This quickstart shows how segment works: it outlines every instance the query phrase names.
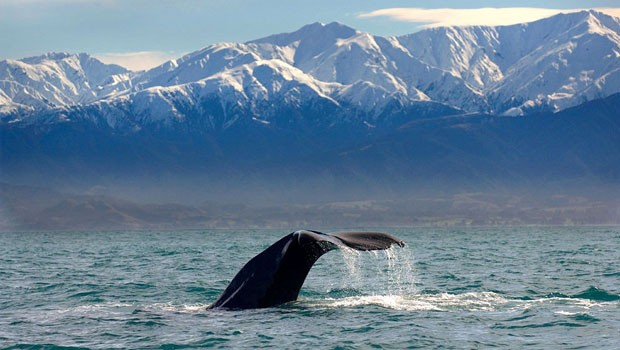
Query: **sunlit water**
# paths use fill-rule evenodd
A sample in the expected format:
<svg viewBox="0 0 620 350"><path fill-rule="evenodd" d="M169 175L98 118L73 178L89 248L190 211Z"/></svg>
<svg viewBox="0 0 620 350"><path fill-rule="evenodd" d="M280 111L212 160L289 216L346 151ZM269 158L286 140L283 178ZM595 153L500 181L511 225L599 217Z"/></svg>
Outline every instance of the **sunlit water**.
<svg viewBox="0 0 620 350"><path fill-rule="evenodd" d="M385 230L405 240L408 246L383 252L336 251L324 255L312 269L297 301L273 308L241 311L204 310L218 296L245 262L288 232L280 231L78 232L0 233L0 347L31 349L65 347L96 348L198 348L209 347L340 348L381 347L466 348L505 347L617 349L620 342L620 228L469 228L464 230L444 229L411 229Z"/></svg>

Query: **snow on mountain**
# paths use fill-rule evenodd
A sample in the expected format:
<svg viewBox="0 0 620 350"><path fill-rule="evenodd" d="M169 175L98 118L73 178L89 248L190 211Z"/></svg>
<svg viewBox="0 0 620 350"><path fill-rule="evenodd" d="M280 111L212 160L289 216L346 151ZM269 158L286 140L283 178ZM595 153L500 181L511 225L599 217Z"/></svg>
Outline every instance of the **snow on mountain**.
<svg viewBox="0 0 620 350"><path fill-rule="evenodd" d="M492 27L443 27L427 30L397 38L401 45L408 50L411 55L428 65L442 70L462 79L473 88L481 88L490 83L498 81L503 78L501 70L493 60L489 57L489 53L497 54L492 45L498 41L497 34Z"/></svg>
<svg viewBox="0 0 620 350"><path fill-rule="evenodd" d="M354 29L336 22L333 22L326 25L321 23L315 23L307 25L294 32L278 34L255 40L247 44L258 44L264 53L273 54L279 51L276 47L283 48L282 53L286 59L287 63L302 67L303 70L307 71L309 67L303 67L326 51L330 49L340 41L344 39L350 38L360 33Z"/></svg>
<svg viewBox="0 0 620 350"><path fill-rule="evenodd" d="M315 23L304 27L293 33L276 35L254 41L250 44L258 44L260 51L271 54L283 52L287 62L318 79L322 81L338 83L351 86L361 82L367 82L373 85L384 89L392 93L402 93L409 96L413 101L424 101L430 99L424 93L413 86L409 86L397 75L398 64L390 54L399 50L398 43L365 33L359 32L351 28L338 23L323 24ZM377 100L373 103L383 103Z"/></svg>
<svg viewBox="0 0 620 350"><path fill-rule="evenodd" d="M101 117L116 126L121 118L128 118L138 124L142 122L170 123L184 120L190 115L201 115L209 120L215 108L231 121L237 121L240 109L263 121L268 110L273 114L280 107L297 107L317 101L378 117L386 106L405 106L426 101L441 103L466 111L520 115L539 110L556 111L620 91L620 20L595 11L585 11L577 13L562 14L531 23L493 27L478 26L433 28L405 36L385 38L364 33L338 23L307 25L294 32L274 35L245 43L224 43L212 45L144 72L133 73L113 65L106 65L86 55L52 54L20 60L0 61L0 113L6 115L21 110L47 110L58 108L61 112L72 106L93 107L99 115L105 111L114 115Z"/></svg>
<svg viewBox="0 0 620 350"><path fill-rule="evenodd" d="M506 71L503 83L492 88L489 95L495 100L499 110L504 111L508 106L513 108L507 112L527 113L527 108L537 108L541 106L556 111L593 99L605 97L620 90L618 79L614 78L620 68L620 20L600 13L592 12L583 12L575 15L559 15L554 22L547 19L536 23L529 29L543 34L546 28L554 27L554 38L543 41L540 46L521 58ZM513 95L517 97L514 101L515 106L506 105Z"/></svg>
<svg viewBox="0 0 620 350"><path fill-rule="evenodd" d="M4 91L0 90L0 115L5 114L15 113L16 112L19 105L15 104L11 99Z"/></svg>
<svg viewBox="0 0 620 350"><path fill-rule="evenodd" d="M219 44L191 54L155 70L167 72L149 83L162 86L202 79L218 72L261 60L276 59L295 67L320 81L342 84L342 89L332 89L332 98L343 99L367 110L376 110L387 103L384 99L397 97L409 101L437 101L469 111L514 114L524 114L538 109L559 110L593 99L607 96L620 90L618 83L619 20L592 10L578 13L561 15L526 24L498 27L451 27L430 29L402 37L384 38L363 33L338 23L322 24L316 23L305 26L295 32L279 34L241 44ZM568 51L573 57L571 61L564 59ZM592 59L593 54L602 60Z"/></svg>
<svg viewBox="0 0 620 350"><path fill-rule="evenodd" d="M80 117L96 122L102 115L110 127L138 128L142 125L171 125L193 119L197 115L206 117L201 123L210 129L227 128L244 116L252 115L255 121L266 123L273 117L278 105L300 107L319 101L335 106L339 103L330 97L334 90L343 89L340 84L322 82L294 67L276 59L270 60L258 60L249 64L243 64L231 69L225 70L200 80L177 85L148 87L134 92L129 90L115 97L93 103L88 111L80 111Z"/></svg>
<svg viewBox="0 0 620 350"><path fill-rule="evenodd" d="M620 66L619 54L620 50L620 20L596 11L584 11L577 13L561 14L531 23L494 27L475 26L469 27L450 27L430 29L398 38L399 42L415 57L427 64L450 73L462 80L464 88L484 95L489 104L489 112L520 115L536 109L560 110L596 98L608 96L620 90L615 73ZM451 94L441 95L424 90L433 99L442 99L446 102L457 105L463 105L459 99L450 99Z"/></svg>
<svg viewBox="0 0 620 350"><path fill-rule="evenodd" d="M304 27L295 32L277 35L243 44L228 43L213 45L157 67L134 80L134 90L156 86L173 86L202 80L224 74L229 71L239 71L239 67L252 70L251 66L262 61L277 61L281 67L289 66L284 70L299 72L295 75L302 78L301 83L313 82L308 85L325 97L339 90L336 86L324 87L334 83L348 86L347 90L357 83L366 81L377 87L385 89L391 93L398 91L410 95L413 100L428 100L424 93L414 88L407 93L407 86L385 69L390 60L383 55L374 38L368 34L358 32L351 28L335 23L325 25L316 23ZM373 106L383 101L375 100L367 103Z"/></svg>
<svg viewBox="0 0 620 350"><path fill-rule="evenodd" d="M136 90L157 86L170 86L188 83L204 79L221 72L244 64L248 64L261 59L251 48L243 44L225 43L210 46L206 48L186 55L178 59L167 62L146 72L135 79L136 86Z"/></svg>
<svg viewBox="0 0 620 350"><path fill-rule="evenodd" d="M4 98L1 103L3 107L12 107L17 109L38 110L89 103L98 99L116 93L106 87L112 84L117 85L129 84L131 76L128 70L116 65L107 65L86 54L49 53L44 55L17 60L6 60L0 62L0 89Z"/></svg>

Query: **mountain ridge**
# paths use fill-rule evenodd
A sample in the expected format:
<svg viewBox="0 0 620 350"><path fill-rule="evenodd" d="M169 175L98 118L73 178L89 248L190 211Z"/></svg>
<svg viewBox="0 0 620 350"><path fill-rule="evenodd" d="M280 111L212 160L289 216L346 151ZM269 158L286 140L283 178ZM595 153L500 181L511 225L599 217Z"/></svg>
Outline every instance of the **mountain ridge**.
<svg viewBox="0 0 620 350"><path fill-rule="evenodd" d="M386 100L395 100L404 106L413 103L431 101L465 111L512 115L521 115L544 111L556 111L620 91L620 20L596 11L585 11L577 13L562 14L530 23L495 27L483 26L434 28L407 35L386 38L365 33L335 22L327 24L312 23L290 33L282 33L242 43L226 43L214 44L144 72L131 72L112 65L105 65L86 55L51 54L19 60L0 61L0 115L3 122L20 122L27 118L36 119L38 113L54 111L59 115L73 108L96 108L102 104L127 108L149 109L132 98L155 88L173 95L182 90L186 98L182 103L197 105L204 99L216 98L236 104L272 103L270 94L259 94L266 84L280 84L284 81L295 80L317 92L316 98L332 99L336 104L343 103L375 116ZM73 78L74 71L48 76L41 73L43 61L50 63L55 58L60 64L77 56L79 64L68 65L80 72L88 71L82 65L97 65L104 78L88 80L84 73ZM222 78L235 70L248 71L261 62L270 62L279 67L268 82L250 74L241 82ZM155 93L147 99L157 101L156 106L149 110L150 114L178 119L177 105ZM21 65L33 79L16 79L14 65ZM208 83L214 86L191 99L192 92ZM290 72L298 72L291 79Z"/></svg>

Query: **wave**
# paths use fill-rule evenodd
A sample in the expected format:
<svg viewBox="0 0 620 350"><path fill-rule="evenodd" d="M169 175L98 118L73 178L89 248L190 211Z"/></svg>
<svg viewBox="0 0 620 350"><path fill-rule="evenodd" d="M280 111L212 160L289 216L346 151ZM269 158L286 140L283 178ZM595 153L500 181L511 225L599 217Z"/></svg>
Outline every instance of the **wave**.
<svg viewBox="0 0 620 350"><path fill-rule="evenodd" d="M582 311L593 307L615 304L620 300L620 296L595 287L591 287L583 291L572 295L556 293L547 294L537 298L526 298L512 297L496 292L471 292L456 294L452 293L424 292L404 294L379 294L367 295L356 289L333 289L325 293L306 293L297 301L283 307L290 308L317 309L334 308L352 308L372 306L401 311L437 311L441 312L458 311L468 311L523 310L537 307L542 304L551 305L557 305L560 309L556 314L578 314ZM126 303L98 303L79 306L63 310L57 310L61 314L67 313L76 314L100 313L109 314L144 312L203 313L210 303L201 303L189 304L169 302L169 303L136 304Z"/></svg>
<svg viewBox="0 0 620 350"><path fill-rule="evenodd" d="M459 294L445 293L416 294L404 295L360 295L337 297L331 297L319 299L303 299L297 302L299 306L314 308L351 308L365 306L376 306L394 310L415 311L471 311L522 310L534 308L541 304L555 304L559 307L573 308L577 310L585 310L594 307L599 307L614 303L620 299L617 295L592 287L585 291L571 296L560 295L556 294L548 295L538 298L514 298L495 292L472 292Z"/></svg>
<svg viewBox="0 0 620 350"><path fill-rule="evenodd" d="M134 306L128 303L112 302L108 302L106 303L100 303L81 305L73 307L66 309L57 310L56 312L62 314L66 313L75 314L87 314L95 312L104 310L105 311L119 310L131 308Z"/></svg>
<svg viewBox="0 0 620 350"><path fill-rule="evenodd" d="M592 286L584 291L571 296L571 298L592 300L595 301L600 301L607 302L616 301L620 300L620 295L611 293L601 289Z"/></svg>
<svg viewBox="0 0 620 350"><path fill-rule="evenodd" d="M377 306L394 310L415 311L446 311L458 309L467 310L491 310L500 305L505 304L510 301L497 293L489 292L482 292L478 293L450 294L449 293L433 294L419 294L407 296L399 295L378 295L352 296L340 298L328 298L316 300L302 300L299 302L306 306L321 308L332 308L370 306Z"/></svg>
<svg viewBox="0 0 620 350"><path fill-rule="evenodd" d="M162 311L180 313L197 313L204 312L210 304L204 304L200 303L196 304L181 304L177 305L170 303L157 303L142 307L146 310L153 311L159 310Z"/></svg>

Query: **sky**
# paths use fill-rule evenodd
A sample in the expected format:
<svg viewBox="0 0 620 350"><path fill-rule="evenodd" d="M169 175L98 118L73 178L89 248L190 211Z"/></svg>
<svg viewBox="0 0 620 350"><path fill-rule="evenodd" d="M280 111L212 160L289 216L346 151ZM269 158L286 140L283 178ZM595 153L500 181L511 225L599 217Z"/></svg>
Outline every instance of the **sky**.
<svg viewBox="0 0 620 350"><path fill-rule="evenodd" d="M151 0L0 0L0 59L16 59L53 52L89 53L107 63L116 63L135 70L151 68L165 61L218 42L242 42L278 33L294 31L304 25L315 22L327 23L336 21L362 31L384 36L409 34L429 27L445 25L504 25L535 20L563 12L594 8L620 17L620 0L491 0L424 0L395 1L389 0Z"/></svg>

